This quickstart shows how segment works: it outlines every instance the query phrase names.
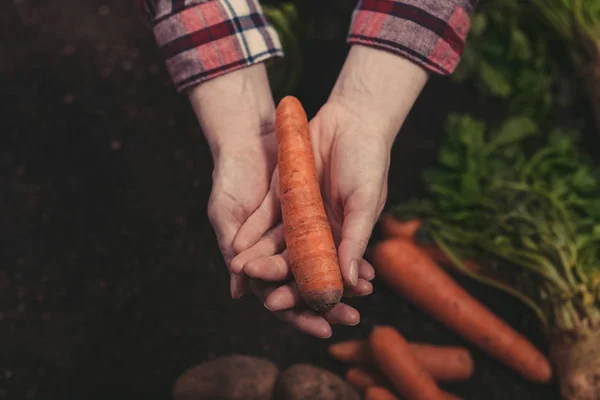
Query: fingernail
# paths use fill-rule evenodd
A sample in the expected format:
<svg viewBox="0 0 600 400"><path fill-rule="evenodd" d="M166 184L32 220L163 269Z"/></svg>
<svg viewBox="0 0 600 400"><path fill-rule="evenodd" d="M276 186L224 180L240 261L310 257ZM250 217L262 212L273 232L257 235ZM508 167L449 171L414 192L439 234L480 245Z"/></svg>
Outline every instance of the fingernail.
<svg viewBox="0 0 600 400"><path fill-rule="evenodd" d="M237 299L242 296L240 295L238 286L237 281L235 278L236 277L232 275L231 277L230 284L230 292L232 299Z"/></svg>
<svg viewBox="0 0 600 400"><path fill-rule="evenodd" d="M350 282L352 286L356 286L358 282L358 264L356 260L352 260L350 264L349 277Z"/></svg>
<svg viewBox="0 0 600 400"><path fill-rule="evenodd" d="M273 311L273 310L277 311L281 310L282 295L281 294L277 292L278 293L273 293L269 295L265 302L265 306L268 310Z"/></svg>

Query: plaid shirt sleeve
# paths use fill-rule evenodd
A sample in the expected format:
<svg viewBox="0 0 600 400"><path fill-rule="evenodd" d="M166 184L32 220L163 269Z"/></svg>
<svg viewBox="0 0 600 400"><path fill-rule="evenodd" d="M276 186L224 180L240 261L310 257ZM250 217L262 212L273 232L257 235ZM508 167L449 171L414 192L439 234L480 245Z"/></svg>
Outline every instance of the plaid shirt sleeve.
<svg viewBox="0 0 600 400"><path fill-rule="evenodd" d="M446 75L453 73L460 60L470 26L470 19L478 0L360 0L354 11L348 37L348 43L372 46L390 51L405 57L435 73Z"/></svg>
<svg viewBox="0 0 600 400"><path fill-rule="evenodd" d="M146 10L152 21L155 39L165 61L169 73L179 93L202 82L241 68L264 61L272 57L283 56L283 50L277 33L268 23L257 0L136 0L141 7Z"/></svg>

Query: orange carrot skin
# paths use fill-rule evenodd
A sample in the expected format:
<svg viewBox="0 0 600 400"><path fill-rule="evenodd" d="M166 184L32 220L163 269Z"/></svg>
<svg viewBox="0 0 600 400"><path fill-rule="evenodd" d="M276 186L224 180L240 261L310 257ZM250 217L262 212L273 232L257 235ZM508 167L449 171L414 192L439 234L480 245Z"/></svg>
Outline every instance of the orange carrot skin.
<svg viewBox="0 0 600 400"><path fill-rule="evenodd" d="M548 359L525 338L494 314L462 288L414 243L405 239L394 239L380 243L373 251L373 261L377 272L384 282L404 297L455 332L476 345L526 378L535 382L548 383L552 377L552 370Z"/></svg>
<svg viewBox="0 0 600 400"><path fill-rule="evenodd" d="M376 386L372 386L367 389L365 393L365 400L398 400L400 399L390 391L384 387Z"/></svg>
<svg viewBox="0 0 600 400"><path fill-rule="evenodd" d="M371 333L369 337L369 346L371 350L374 362L383 375L388 379L396 390L408 400L435 400L442 399L443 394L434 380L417 360L412 351L408 343L400 333L392 327L388 326L376 326Z"/></svg>
<svg viewBox="0 0 600 400"><path fill-rule="evenodd" d="M435 380L444 382L461 381L465 380L472 376L474 368L474 364L471 356L468 350L462 347L454 346L438 346L420 343L408 343L417 360L422 364L425 369ZM328 349L329 354L334 358L340 361L354 364L369 365L373 363L367 341L363 340L348 340L330 345Z"/></svg>
<svg viewBox="0 0 600 400"><path fill-rule="evenodd" d="M389 214L384 214L380 220L380 226L384 239L403 238L411 240L415 240L415 235L423 223L417 219L411 219L404 221L400 220ZM451 262L447 256L435 245L421 246L433 259L441 263L449 263Z"/></svg>
<svg viewBox="0 0 600 400"><path fill-rule="evenodd" d="M413 238L416 233L421 225L421 221L416 219L406 220L408 221L402 221L396 218L392 215L388 213L382 216L380 220L380 227L384 238L393 238L398 237L409 238Z"/></svg>
<svg viewBox="0 0 600 400"><path fill-rule="evenodd" d="M348 369L345 375L345 380L360 393L364 393L369 387L376 386L387 386L387 383L385 379L375 371L368 370L364 368L360 367L353 367Z"/></svg>
<svg viewBox="0 0 600 400"><path fill-rule="evenodd" d="M427 344L411 343L410 345L417 359L429 374L431 374L436 380L445 382L454 381L463 381L468 379L472 376L474 368L474 362L468 350L461 347L454 347L436 346Z"/></svg>
<svg viewBox="0 0 600 400"><path fill-rule="evenodd" d="M328 347L328 351L331 356L339 361L355 364L371 364L372 360L367 341L363 340L348 340L332 344Z"/></svg>
<svg viewBox="0 0 600 400"><path fill-rule="evenodd" d="M292 273L295 279L299 292L309 307L317 311L325 311L331 308L341 300L344 288L336 248L327 216L325 210L317 176L313 151L310 139L307 116L301 104L295 97L287 96L280 101L276 111L276 134L278 142L278 164L281 208L285 239Z"/></svg>

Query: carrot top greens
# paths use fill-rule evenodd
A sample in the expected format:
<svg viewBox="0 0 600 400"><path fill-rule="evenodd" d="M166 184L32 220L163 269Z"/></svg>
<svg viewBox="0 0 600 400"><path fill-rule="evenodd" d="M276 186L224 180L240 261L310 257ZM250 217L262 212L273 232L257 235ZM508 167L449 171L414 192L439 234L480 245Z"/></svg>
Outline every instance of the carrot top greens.
<svg viewBox="0 0 600 400"><path fill-rule="evenodd" d="M596 327L600 324L600 184L598 173L591 160L580 150L578 137L574 133L556 129L542 136L533 121L524 117L509 118L498 129L488 130L484 123L469 116L451 115L447 125L447 139L440 151L437 164L425 173L427 197L395 208L394 212L399 218L421 217L424 222L419 234L435 242L453 262L454 267L473 278L516 296L532 308L548 332L561 332ZM465 263L467 259L476 263Z"/></svg>

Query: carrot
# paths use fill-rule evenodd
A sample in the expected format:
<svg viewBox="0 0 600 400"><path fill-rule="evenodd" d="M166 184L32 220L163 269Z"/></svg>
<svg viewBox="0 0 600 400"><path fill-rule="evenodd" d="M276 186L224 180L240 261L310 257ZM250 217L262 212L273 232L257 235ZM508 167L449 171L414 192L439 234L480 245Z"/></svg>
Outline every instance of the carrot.
<svg viewBox="0 0 600 400"><path fill-rule="evenodd" d="M336 248L322 199L309 132L307 116L301 104L295 97L287 96L280 101L276 111L276 133L278 144L278 161L280 198L285 240L292 272L300 294L309 307L317 311L327 311L340 301L344 288Z"/></svg>
<svg viewBox="0 0 600 400"><path fill-rule="evenodd" d="M412 343L410 345L417 359L423 366L436 380L445 382L466 380L472 376L474 368L474 362L468 350L462 347L438 346L428 344Z"/></svg>
<svg viewBox="0 0 600 400"><path fill-rule="evenodd" d="M386 213L381 217L380 222L380 227L384 238L394 238L396 237L413 238L416 233L421 225L421 221L417 219L412 219L404 221L397 219L393 215Z"/></svg>
<svg viewBox="0 0 600 400"><path fill-rule="evenodd" d="M356 364L371 364L372 360L368 344L365 340L348 340L332 344L328 347L328 351L331 356L339 361Z"/></svg>
<svg viewBox="0 0 600 400"><path fill-rule="evenodd" d="M392 393L392 392L385 388L380 386L372 386L367 389L365 393L365 400L399 400L399 398Z"/></svg>
<svg viewBox="0 0 600 400"><path fill-rule="evenodd" d="M428 373L436 380L445 382L466 380L472 375L474 367L472 358L468 350L462 347L454 346L438 346L421 343L408 343L416 358L423 366ZM328 349L330 355L337 360L350 363L368 365L372 364L372 359L367 341L361 340L349 340L330 345Z"/></svg>
<svg viewBox="0 0 600 400"><path fill-rule="evenodd" d="M388 213L383 215L380 220L380 226L384 239L403 238L411 240L415 240L415 235L422 225L422 221L415 219L411 219L403 221L396 218L392 215ZM421 246L433 259L441 263L449 263L451 262L447 256L436 246L432 245L428 245L426 246Z"/></svg>
<svg viewBox="0 0 600 400"><path fill-rule="evenodd" d="M367 388L374 386L387 386L388 383L386 381L378 372L370 370L360 367L353 367L348 369L345 375L345 380L360 393L364 393Z"/></svg>
<svg viewBox="0 0 600 400"><path fill-rule="evenodd" d="M552 371L548 359L526 339L474 298L460 286L414 243L405 239L391 239L377 245L373 252L374 265L381 279L406 299L410 301L455 332L476 345L526 378L537 382L548 383L552 377Z"/></svg>
<svg viewBox="0 0 600 400"><path fill-rule="evenodd" d="M407 341L397 330L389 326L376 326L371 333L368 341L375 364L382 373L391 383L398 392L409 400L438 400L443 398L443 393L434 380L417 360Z"/></svg>

